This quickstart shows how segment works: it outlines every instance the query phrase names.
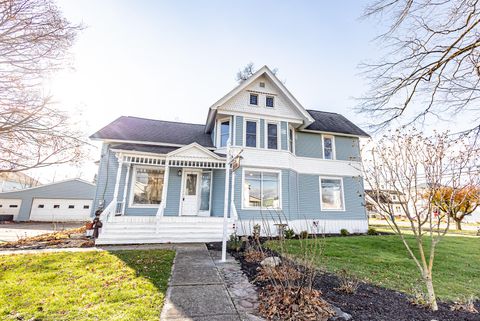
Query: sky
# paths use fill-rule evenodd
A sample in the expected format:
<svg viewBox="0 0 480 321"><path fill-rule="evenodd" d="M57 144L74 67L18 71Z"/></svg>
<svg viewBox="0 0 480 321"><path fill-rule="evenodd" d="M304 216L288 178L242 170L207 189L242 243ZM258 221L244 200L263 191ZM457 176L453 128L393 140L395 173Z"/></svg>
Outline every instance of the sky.
<svg viewBox="0 0 480 321"><path fill-rule="evenodd" d="M278 76L305 108L341 113L361 127L365 127L366 119L354 111L357 102L353 97L360 97L366 89L365 81L359 74L358 64L377 58L381 48L373 39L382 30L376 21L359 19L368 1L286 1L280 0L246 1L192 1L56 0L68 21L85 25L71 50L72 58L68 68L51 76L44 89L53 96L59 108L67 111L79 122L87 137L118 117L124 115L204 124L209 106L236 86L235 73L248 63L253 62L257 68L267 64L270 68L278 68ZM93 148L91 159L80 168L54 167L35 174L45 182L75 177L91 180L96 172L94 161L100 158L99 148Z"/></svg>

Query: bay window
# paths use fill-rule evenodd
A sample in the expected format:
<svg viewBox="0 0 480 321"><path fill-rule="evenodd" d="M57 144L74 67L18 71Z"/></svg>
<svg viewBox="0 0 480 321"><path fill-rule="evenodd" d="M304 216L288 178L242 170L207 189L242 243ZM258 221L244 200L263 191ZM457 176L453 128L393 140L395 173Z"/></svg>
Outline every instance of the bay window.
<svg viewBox="0 0 480 321"><path fill-rule="evenodd" d="M267 126L267 148L270 149L278 149L278 124L274 123L268 123Z"/></svg>
<svg viewBox="0 0 480 321"><path fill-rule="evenodd" d="M320 183L321 205L321 209L326 211L331 210L344 210L344 200L343 183L341 178L320 178Z"/></svg>
<svg viewBox="0 0 480 321"><path fill-rule="evenodd" d="M164 177L164 169L159 169L135 167L132 182L133 186L132 191L132 197L131 204L139 206L154 206L160 204L162 200L162 196Z"/></svg>
<svg viewBox="0 0 480 321"><path fill-rule="evenodd" d="M257 122L255 121L246 121L246 129L245 146L250 147L257 147Z"/></svg>
<svg viewBox="0 0 480 321"><path fill-rule="evenodd" d="M243 208L272 208L277 209L281 208L280 199L280 174L277 172L252 171L246 170L244 173L243 200Z"/></svg>

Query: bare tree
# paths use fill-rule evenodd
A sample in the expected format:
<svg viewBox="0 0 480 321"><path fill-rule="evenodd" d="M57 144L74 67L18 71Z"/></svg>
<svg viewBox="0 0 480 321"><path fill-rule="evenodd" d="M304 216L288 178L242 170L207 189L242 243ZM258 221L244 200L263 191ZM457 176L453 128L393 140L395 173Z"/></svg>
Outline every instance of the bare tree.
<svg viewBox="0 0 480 321"><path fill-rule="evenodd" d="M81 160L84 154L82 147L85 143L82 139L81 133L73 129L67 114L55 108L51 102L51 97L42 95L42 83L49 74L63 67L68 57L68 52L81 26L72 24L64 18L52 0L0 0L0 172L15 172L57 164L68 163Z"/></svg>
<svg viewBox="0 0 480 321"><path fill-rule="evenodd" d="M432 120L447 119L454 114L470 111L470 131L479 130L480 110L478 106L480 95L479 85L480 79L480 12L478 0L467 1L461 0L442 1L422 0L377 0L365 10L364 17L379 17L381 21L389 26L387 31L378 37L379 43L389 52L376 63L367 63L362 65L366 76L370 81L370 89L361 101L360 110L372 116L377 122L373 125L377 129L387 127L394 119L404 125L415 123L423 123L427 118Z"/></svg>
<svg viewBox="0 0 480 321"><path fill-rule="evenodd" d="M256 72L256 67L255 69L254 63L250 62L242 69L237 72L236 76L236 80L240 83L248 79ZM278 68L275 68L272 70L273 74L277 74L278 70Z"/></svg>
<svg viewBox="0 0 480 321"><path fill-rule="evenodd" d="M405 130L386 135L377 142L369 144L364 154L363 166L365 183L372 191L371 201L376 211L386 219L391 228L400 238L419 271L425 286L429 304L433 310L438 310L433 282L433 266L436 247L447 232L450 225L450 216L443 211L439 211L435 205L434 198L445 190L442 186L451 186L454 192L449 197L455 197L455 191L461 190L462 186L471 183L469 179L478 173L474 164L479 155L477 150L470 148L467 138L453 141L447 134L437 134L433 137L425 137L415 131L409 131ZM406 199L400 205L408 220L408 227L402 227L397 220L392 206L382 201L381 192L386 189L401 194ZM413 234L415 242L410 244L406 234Z"/></svg>

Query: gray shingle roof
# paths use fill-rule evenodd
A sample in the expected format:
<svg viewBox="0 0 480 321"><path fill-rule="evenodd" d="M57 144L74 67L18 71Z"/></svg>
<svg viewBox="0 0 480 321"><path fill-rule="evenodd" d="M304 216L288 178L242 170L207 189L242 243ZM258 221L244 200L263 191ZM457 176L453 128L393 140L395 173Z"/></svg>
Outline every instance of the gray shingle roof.
<svg viewBox="0 0 480 321"><path fill-rule="evenodd" d="M306 129L326 132L339 133L362 136L370 136L365 132L342 115L335 113L321 111L315 110L307 110L308 113L315 119L314 123L310 124Z"/></svg>
<svg viewBox="0 0 480 321"><path fill-rule="evenodd" d="M160 143L171 144L187 145L195 142L205 147L213 147L210 135L205 133L205 125L166 121L157 120L126 116L121 116L89 137L93 139L103 139Z"/></svg>
<svg viewBox="0 0 480 321"><path fill-rule="evenodd" d="M160 146L155 145L133 144L115 144L117 145L112 145L112 149L124 150L129 151L137 151L150 153L161 154L168 154L168 153L178 149L182 147L178 147Z"/></svg>

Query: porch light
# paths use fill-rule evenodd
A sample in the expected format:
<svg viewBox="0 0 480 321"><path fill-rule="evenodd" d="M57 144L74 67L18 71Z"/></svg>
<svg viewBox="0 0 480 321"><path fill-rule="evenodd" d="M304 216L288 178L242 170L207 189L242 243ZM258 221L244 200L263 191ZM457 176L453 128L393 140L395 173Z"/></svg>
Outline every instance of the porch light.
<svg viewBox="0 0 480 321"><path fill-rule="evenodd" d="M180 176L182 175L182 169L180 169L177 171L177 175Z"/></svg>

